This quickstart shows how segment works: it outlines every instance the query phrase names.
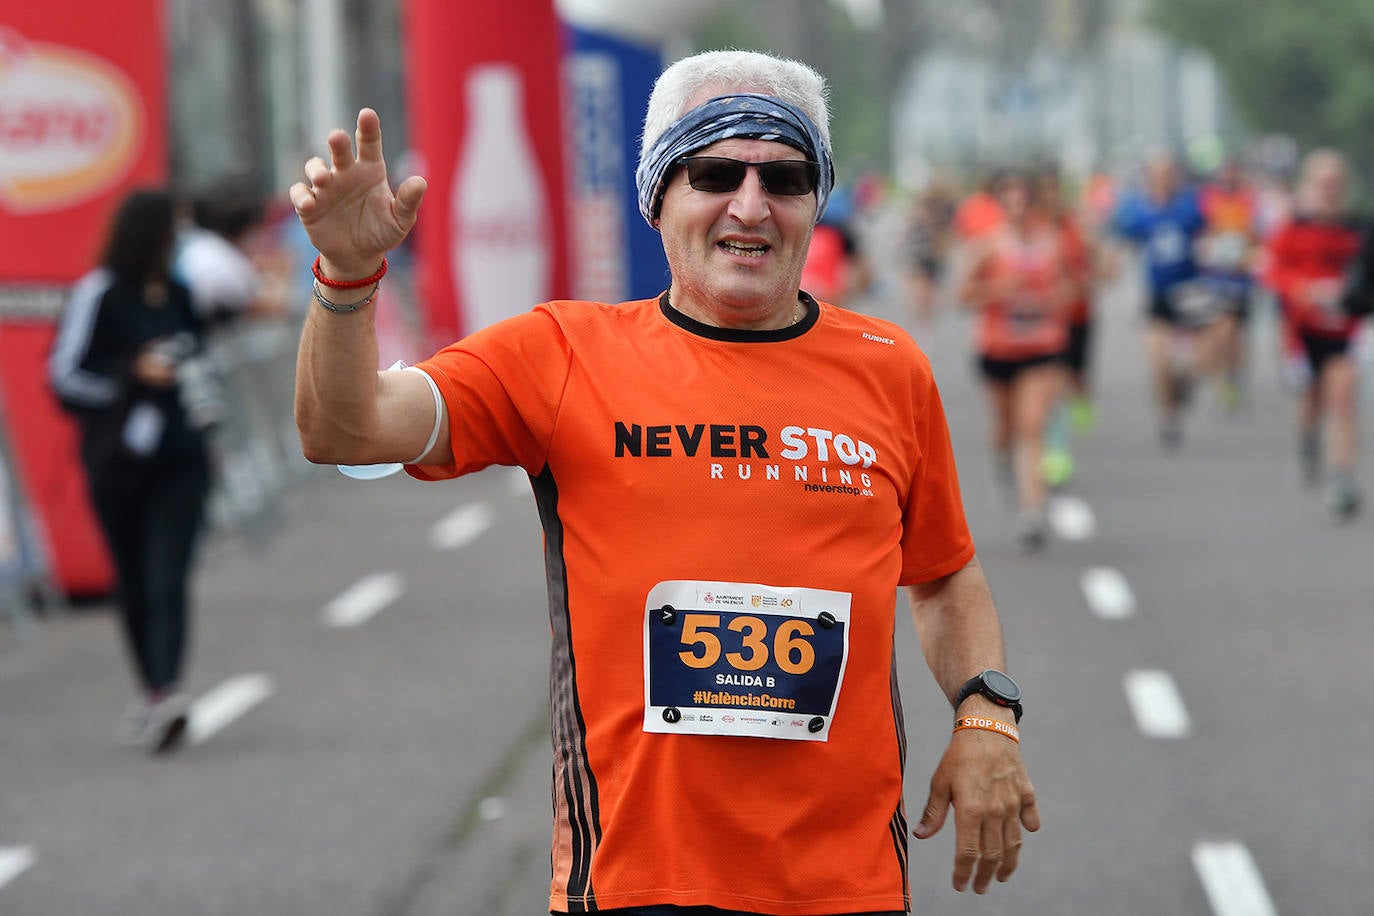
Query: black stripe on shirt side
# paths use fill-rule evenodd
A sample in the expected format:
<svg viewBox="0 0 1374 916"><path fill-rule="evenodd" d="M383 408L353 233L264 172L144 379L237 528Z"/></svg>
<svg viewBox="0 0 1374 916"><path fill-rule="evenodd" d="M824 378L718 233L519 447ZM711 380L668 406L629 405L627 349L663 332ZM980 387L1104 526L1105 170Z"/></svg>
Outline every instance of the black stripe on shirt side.
<svg viewBox="0 0 1374 916"><path fill-rule="evenodd" d="M552 472L546 465L539 475L531 480L545 537L545 564L553 647L550 669L550 717L553 730L554 751L562 765L562 789L567 805L572 846L572 860L566 893L570 912L591 912L597 909L591 878L591 865L601 834L597 783L587 761L585 721L577 699L576 668L572 640L562 522L558 514L558 491Z"/></svg>
<svg viewBox="0 0 1374 916"><path fill-rule="evenodd" d="M910 896L908 868L909 852L909 830L904 805L904 792L898 796L897 806L889 826L893 837L895 850L901 875L903 894L909 909ZM907 758L907 742L904 721L904 715L899 686L894 625L893 644L890 672L890 692L899 756L899 770L904 780Z"/></svg>

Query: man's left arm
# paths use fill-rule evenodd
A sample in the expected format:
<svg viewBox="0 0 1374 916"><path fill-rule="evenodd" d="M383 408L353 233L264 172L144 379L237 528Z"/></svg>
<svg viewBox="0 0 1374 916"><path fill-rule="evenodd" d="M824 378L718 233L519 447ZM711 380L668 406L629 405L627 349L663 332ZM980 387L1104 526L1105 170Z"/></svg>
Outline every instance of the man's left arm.
<svg viewBox="0 0 1374 916"><path fill-rule="evenodd" d="M955 732L931 780L930 794L914 834L919 840L931 837L941 829L952 804L955 814L956 844L953 886L963 892L971 882L975 893L984 894L993 876L1005 883L1018 866L1022 828L1036 832L1041 825L1034 792L1016 741L996 731L968 728ZM951 704L965 682L989 668L1001 670L1005 663L1000 621L983 570L976 557L961 569L935 581L909 586L909 597L916 629L928 665ZM1014 727L1014 712L976 693L963 701L955 714L993 719Z"/></svg>

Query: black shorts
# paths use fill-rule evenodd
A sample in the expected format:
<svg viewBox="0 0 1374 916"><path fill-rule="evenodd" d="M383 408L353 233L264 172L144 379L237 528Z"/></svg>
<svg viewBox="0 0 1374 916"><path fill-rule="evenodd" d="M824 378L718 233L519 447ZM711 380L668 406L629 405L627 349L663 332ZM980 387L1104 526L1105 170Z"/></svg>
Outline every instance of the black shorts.
<svg viewBox="0 0 1374 916"><path fill-rule="evenodd" d="M1172 286L1165 290L1152 291L1148 309L1148 316L1152 321L1165 324L1174 329L1191 331L1200 329L1208 325L1214 318L1224 310L1223 302L1224 298L1213 288L1198 281L1187 281ZM1182 294L1185 288L1200 292L1210 291L1211 295L1208 299L1212 304L1210 308L1188 312L1181 310L1175 301L1174 297Z"/></svg>
<svg viewBox="0 0 1374 916"><path fill-rule="evenodd" d="M1069 327L1069 337L1064 359L1070 371L1076 376L1080 376L1085 373L1088 361L1092 334L1092 321L1089 319L1082 322L1071 323Z"/></svg>
<svg viewBox="0 0 1374 916"><path fill-rule="evenodd" d="M1319 376L1326 364L1332 359L1346 356L1349 352L1350 339L1345 337L1330 337L1299 331L1299 338L1313 378Z"/></svg>
<svg viewBox="0 0 1374 916"><path fill-rule="evenodd" d="M943 275L943 260L935 256L922 256L915 259L914 266L916 272L921 274L932 282L939 282Z"/></svg>
<svg viewBox="0 0 1374 916"><path fill-rule="evenodd" d="M1009 385L1023 372L1029 369L1041 366L1063 364L1065 354L1056 353L1039 355L1015 360L996 359L980 354L976 361L978 370L984 380L992 384Z"/></svg>

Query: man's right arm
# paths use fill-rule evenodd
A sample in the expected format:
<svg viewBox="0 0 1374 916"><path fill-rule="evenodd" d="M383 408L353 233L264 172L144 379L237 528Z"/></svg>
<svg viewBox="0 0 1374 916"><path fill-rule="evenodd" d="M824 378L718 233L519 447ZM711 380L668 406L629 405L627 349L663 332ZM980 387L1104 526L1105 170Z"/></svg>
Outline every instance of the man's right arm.
<svg viewBox="0 0 1374 916"><path fill-rule="evenodd" d="M351 312L333 312L311 298L301 342L296 377L296 419L305 457L317 463L366 464L388 462L446 464L452 461L446 409L436 407L429 383L419 372L377 371L378 356L372 304ZM328 139L330 163L315 156L304 166L308 183L300 182L290 188L291 201L312 243L320 253L319 271L329 280L348 281L370 276L380 267L384 254L401 242L412 227L426 186L423 178L410 177L391 193L382 152L380 121L374 110L364 109L359 113L356 132L357 156L346 132L336 129ZM344 302L367 298L375 289L370 285L360 289L319 288L329 301ZM438 424L437 442L425 455L419 455Z"/></svg>

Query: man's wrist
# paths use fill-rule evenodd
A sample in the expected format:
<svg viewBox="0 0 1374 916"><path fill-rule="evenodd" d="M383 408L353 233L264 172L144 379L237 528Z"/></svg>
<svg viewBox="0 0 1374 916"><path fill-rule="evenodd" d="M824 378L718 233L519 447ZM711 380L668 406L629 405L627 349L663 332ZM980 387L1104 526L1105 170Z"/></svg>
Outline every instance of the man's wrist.
<svg viewBox="0 0 1374 916"><path fill-rule="evenodd" d="M318 264L321 273L330 280L344 282L355 281L375 275L385 258L384 254L358 260L333 260L324 254L320 254Z"/></svg>
<svg viewBox="0 0 1374 916"><path fill-rule="evenodd" d="M955 710L956 718L967 716L980 716L994 718L1012 725L1016 724L1014 712L1011 708L996 703L981 693L974 693L965 699Z"/></svg>

